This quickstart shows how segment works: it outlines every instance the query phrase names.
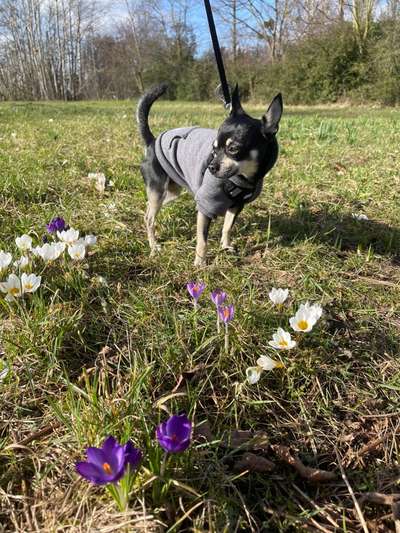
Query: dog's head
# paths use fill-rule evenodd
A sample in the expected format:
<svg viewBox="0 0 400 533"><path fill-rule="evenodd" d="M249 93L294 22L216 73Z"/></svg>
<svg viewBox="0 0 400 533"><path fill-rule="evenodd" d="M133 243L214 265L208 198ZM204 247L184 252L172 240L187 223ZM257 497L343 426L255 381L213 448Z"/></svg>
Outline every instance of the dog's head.
<svg viewBox="0 0 400 533"><path fill-rule="evenodd" d="M209 160L208 169L216 178L225 179L240 174L248 178L263 177L268 170L274 165L277 155L277 142L275 136L278 130L283 108L282 97L279 93L273 100L261 120L253 118L244 112L240 102L238 87L237 84L232 94L231 113L220 127Z"/></svg>

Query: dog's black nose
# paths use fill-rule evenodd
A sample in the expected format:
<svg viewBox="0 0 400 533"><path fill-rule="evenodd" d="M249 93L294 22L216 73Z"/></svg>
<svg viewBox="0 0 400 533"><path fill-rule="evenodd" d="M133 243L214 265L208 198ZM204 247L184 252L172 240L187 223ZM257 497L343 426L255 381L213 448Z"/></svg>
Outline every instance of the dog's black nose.
<svg viewBox="0 0 400 533"><path fill-rule="evenodd" d="M219 165L218 163L214 161L215 162L211 162L208 167L210 172L214 174L219 171Z"/></svg>

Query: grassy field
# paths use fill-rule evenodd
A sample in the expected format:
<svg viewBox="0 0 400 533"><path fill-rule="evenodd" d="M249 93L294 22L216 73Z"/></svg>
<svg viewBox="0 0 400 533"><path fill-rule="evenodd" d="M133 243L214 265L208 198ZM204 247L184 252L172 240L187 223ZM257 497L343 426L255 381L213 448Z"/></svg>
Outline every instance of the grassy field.
<svg viewBox="0 0 400 533"><path fill-rule="evenodd" d="M220 221L211 230L208 268L194 269L195 213L193 200L186 195L160 213L158 228L162 250L158 257L150 258L143 220L145 197L139 169L142 151L133 118L134 102L74 103L2 103L0 111L0 248L16 256L15 237L28 232L39 243L49 219L60 215L83 234L96 233L99 243L82 263L60 260L44 270L41 288L29 298L11 304L0 298L0 347L2 367L10 369L0 383L0 531L36 532L121 531L271 531L362 531L362 518L371 532L395 531L392 509L386 505L362 501L364 492L397 493L400 480L400 360L399 356L400 300L400 111L362 108L298 108L285 110L279 134L281 150L278 163L266 180L261 197L243 211L234 233L237 255L227 254L218 249ZM99 446L108 434L124 442L130 437L145 453L127 513L119 513L105 491L82 480L75 471L74 462L84 459L86 446ZM154 438L154 428L171 413L186 411L196 425L195 438L188 452L169 458L167 479L160 480L161 451ZM153 106L153 131L191 124L217 128L224 114L218 105L161 102ZM302 336L296 349L277 354L267 345L279 324L289 330L288 321L302 302L321 303L325 314L311 332ZM217 287L225 289L237 312L231 325L230 350L225 354L223 336L217 335L209 291ZM245 371L266 353L283 362L286 368L264 373L256 386L245 383ZM332 471L334 479L316 481L307 469L295 468L283 459L284 445L308 467ZM185 286L188 281L203 280L207 286L195 314ZM290 288L290 300L281 311L271 305L267 294L273 286ZM85 177L91 172L102 172L115 183L101 195ZM357 513L348 484L362 505ZM359 220L352 215L366 214L369 220ZM248 109L260 117L262 107Z"/></svg>

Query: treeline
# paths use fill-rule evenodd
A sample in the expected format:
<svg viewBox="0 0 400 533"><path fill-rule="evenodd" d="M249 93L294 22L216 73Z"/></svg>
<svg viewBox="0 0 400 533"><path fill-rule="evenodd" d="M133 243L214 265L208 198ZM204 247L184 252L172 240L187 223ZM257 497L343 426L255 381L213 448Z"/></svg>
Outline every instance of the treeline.
<svg viewBox="0 0 400 533"><path fill-rule="evenodd" d="M218 80L212 52L202 45L199 33L200 15L193 15L193 9L202 5L202 0L126 0L116 22L111 22L116 10L92 0L0 0L0 99L13 100L130 98L139 95L147 86L164 80L170 83L169 98L197 100L213 99ZM277 91L283 91L287 103L311 103L347 100L359 102L374 101L390 104L400 103L400 0L387 0L387 4L375 4L375 0L353 0L351 5L342 0L224 0L213 1L229 79L240 84L242 94L249 99L264 101Z"/></svg>

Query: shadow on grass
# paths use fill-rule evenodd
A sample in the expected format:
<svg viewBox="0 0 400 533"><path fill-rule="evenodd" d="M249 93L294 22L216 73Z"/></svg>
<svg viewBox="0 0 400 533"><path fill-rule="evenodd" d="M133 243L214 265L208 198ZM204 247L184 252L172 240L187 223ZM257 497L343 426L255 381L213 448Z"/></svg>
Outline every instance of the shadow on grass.
<svg viewBox="0 0 400 533"><path fill-rule="evenodd" d="M291 246L301 241L311 240L332 246L341 251L348 251L360 249L365 250L370 249L376 253L395 256L393 259L395 263L400 262L400 229L381 222L370 220L358 220L347 214L329 212L325 210L312 211L309 207L290 214L272 214L271 218L254 213L251 218L251 223L257 224L258 228L268 232L270 227L272 237L280 237L279 245ZM242 231L247 231L243 227Z"/></svg>

